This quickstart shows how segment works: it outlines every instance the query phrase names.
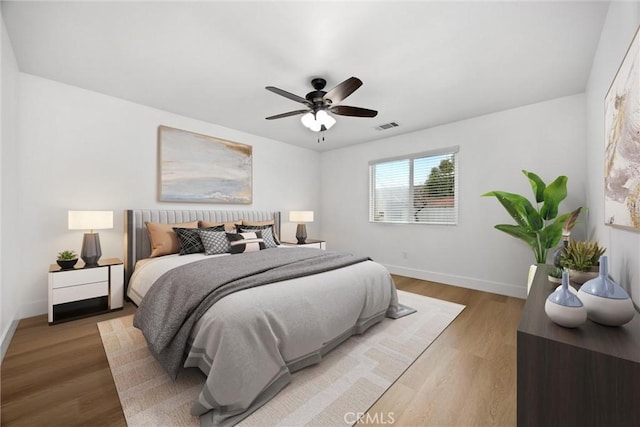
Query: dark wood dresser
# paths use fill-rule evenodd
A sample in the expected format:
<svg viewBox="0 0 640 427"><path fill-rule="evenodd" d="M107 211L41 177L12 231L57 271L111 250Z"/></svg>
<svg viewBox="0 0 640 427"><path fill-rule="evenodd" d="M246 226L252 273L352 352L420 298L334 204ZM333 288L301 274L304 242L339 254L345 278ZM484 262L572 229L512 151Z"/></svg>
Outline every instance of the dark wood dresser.
<svg viewBox="0 0 640 427"><path fill-rule="evenodd" d="M546 315L544 308L546 299L558 285L547 281L548 266L542 265L538 268L523 310L517 333L517 426L640 426L640 316L637 312L632 321L621 327L607 327L589 321L575 329L563 328L553 323Z"/></svg>

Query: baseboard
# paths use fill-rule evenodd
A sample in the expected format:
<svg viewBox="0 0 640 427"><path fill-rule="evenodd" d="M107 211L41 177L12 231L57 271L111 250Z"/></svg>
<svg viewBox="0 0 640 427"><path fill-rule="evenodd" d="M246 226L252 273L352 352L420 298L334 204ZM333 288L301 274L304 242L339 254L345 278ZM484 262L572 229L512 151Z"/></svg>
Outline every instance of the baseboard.
<svg viewBox="0 0 640 427"><path fill-rule="evenodd" d="M16 329L19 323L19 319L14 319L6 329L3 334L0 340L0 364L4 358Z"/></svg>
<svg viewBox="0 0 640 427"><path fill-rule="evenodd" d="M428 271L394 265L382 264L387 268L390 273L413 278L441 283L487 292L518 298L526 299L526 287L515 286L515 285L489 281L461 276Z"/></svg>
<svg viewBox="0 0 640 427"><path fill-rule="evenodd" d="M46 299L31 302L21 305L20 310L20 318L27 318L47 314L47 306L48 302Z"/></svg>

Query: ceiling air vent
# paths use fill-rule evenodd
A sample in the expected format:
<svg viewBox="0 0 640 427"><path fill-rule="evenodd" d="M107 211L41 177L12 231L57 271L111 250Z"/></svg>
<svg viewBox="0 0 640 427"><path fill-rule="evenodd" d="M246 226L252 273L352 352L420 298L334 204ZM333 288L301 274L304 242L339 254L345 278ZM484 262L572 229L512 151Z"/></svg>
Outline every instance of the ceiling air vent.
<svg viewBox="0 0 640 427"><path fill-rule="evenodd" d="M394 128L399 126L399 124L395 122L388 122L390 123L383 124L376 127L375 128L375 129L380 131L389 129Z"/></svg>

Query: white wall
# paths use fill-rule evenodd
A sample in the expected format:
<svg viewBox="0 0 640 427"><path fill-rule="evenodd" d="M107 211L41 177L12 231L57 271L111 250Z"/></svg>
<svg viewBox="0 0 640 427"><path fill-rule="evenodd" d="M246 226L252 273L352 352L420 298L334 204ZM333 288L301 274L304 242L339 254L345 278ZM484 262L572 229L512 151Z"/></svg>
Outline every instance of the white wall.
<svg viewBox="0 0 640 427"><path fill-rule="evenodd" d="M18 209L17 205L18 193L16 185L18 173L17 156L18 149L17 126L18 78L19 74L15 56L0 12L0 188L0 318L0 361L4 355L18 320L19 296L17 290L20 283L17 273L17 266L18 254L13 247L18 231L14 225L18 217Z"/></svg>
<svg viewBox="0 0 640 427"><path fill-rule="evenodd" d="M640 233L611 227L604 224L604 99L619 66L640 23L640 4L636 2L611 2L593 64L586 92L587 100L587 168L588 187L587 198L591 213L589 223L589 229L595 239L599 240L607 249L610 276L629 291L636 306L640 305Z"/></svg>
<svg viewBox="0 0 640 427"><path fill-rule="evenodd" d="M46 313L48 265L55 262L56 253L65 249L81 250L82 232L67 230L67 209L114 210L114 230L100 230L103 257L123 257L123 210L131 208L212 209L270 209L283 211L283 236L293 238L296 225L286 222L288 210L308 209L317 211L319 207L319 153L181 116L26 74L21 73L19 118L20 152L19 156L20 176L18 181L20 218L16 224L21 236L12 243L20 254L18 266L20 272L21 318ZM253 145L253 205L174 204L157 202L157 125L165 125ZM314 235L315 224L308 224L310 235Z"/></svg>
<svg viewBox="0 0 640 427"><path fill-rule="evenodd" d="M548 183L559 175L568 175L569 198L560 206L566 212L585 204L585 139L585 95L576 95L454 123L369 143L323 153L321 157L322 238L326 238L331 249L348 251L369 256L387 266L394 273L524 298L528 266L535 261L528 245L492 228L496 223L513 223L508 215L494 198L481 198L481 194L491 190L503 190L531 196L531 189L522 169L536 172ZM459 223L456 227L412 224L374 224L368 222L368 161L377 159L420 152L459 144ZM403 259L402 252L407 252L407 259Z"/></svg>

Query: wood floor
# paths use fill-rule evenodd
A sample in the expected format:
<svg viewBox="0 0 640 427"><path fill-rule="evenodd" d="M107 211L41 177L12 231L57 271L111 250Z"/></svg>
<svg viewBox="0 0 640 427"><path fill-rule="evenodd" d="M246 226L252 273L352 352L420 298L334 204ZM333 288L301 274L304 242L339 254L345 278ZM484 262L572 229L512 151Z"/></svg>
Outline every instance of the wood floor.
<svg viewBox="0 0 640 427"><path fill-rule="evenodd" d="M465 309L457 318L370 410L360 425L383 425L408 426L516 426L516 330L524 300L403 277L393 276L399 289L466 305ZM96 325L100 321L133 313L135 308L127 303L124 310L48 327L46 315L25 319L20 322L1 367L1 407L0 418L2 426L126 426L125 421Z"/></svg>

